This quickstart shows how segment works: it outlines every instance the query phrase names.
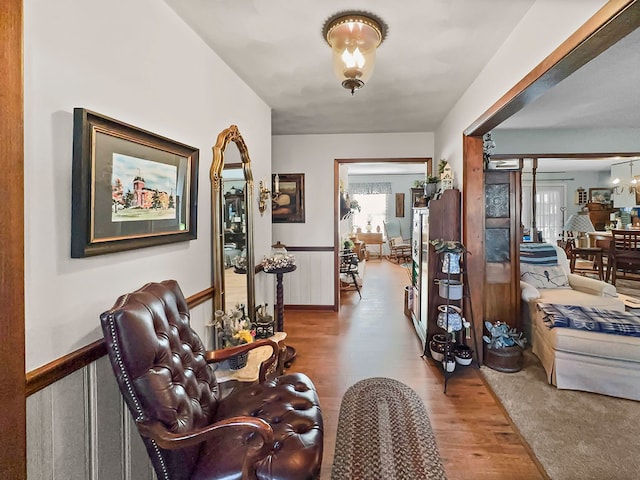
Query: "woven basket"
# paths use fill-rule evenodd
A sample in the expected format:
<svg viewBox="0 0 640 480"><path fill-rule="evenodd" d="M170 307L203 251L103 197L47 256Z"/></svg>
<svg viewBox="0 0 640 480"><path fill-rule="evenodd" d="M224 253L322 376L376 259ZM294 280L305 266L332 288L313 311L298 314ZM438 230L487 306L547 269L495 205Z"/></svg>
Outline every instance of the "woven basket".
<svg viewBox="0 0 640 480"><path fill-rule="evenodd" d="M229 358L228 361L230 369L237 370L243 368L247 365L248 357L249 352L245 352Z"/></svg>
<svg viewBox="0 0 640 480"><path fill-rule="evenodd" d="M489 367L495 370L506 373L513 373L521 370L523 365L523 352L521 347L517 345L496 349L488 349L485 342L484 347L484 364Z"/></svg>

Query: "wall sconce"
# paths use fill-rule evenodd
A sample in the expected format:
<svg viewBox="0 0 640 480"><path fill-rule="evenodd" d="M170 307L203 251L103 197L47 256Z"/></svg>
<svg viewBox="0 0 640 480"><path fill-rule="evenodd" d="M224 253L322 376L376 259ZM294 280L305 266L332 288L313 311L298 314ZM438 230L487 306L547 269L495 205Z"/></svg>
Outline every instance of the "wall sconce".
<svg viewBox="0 0 640 480"><path fill-rule="evenodd" d="M356 90L362 88L368 80L374 68L376 51L386 36L387 26L381 19L369 13L355 11L357 12L342 12L335 15L326 21L323 30L323 36L332 49L334 72L344 87L353 95Z"/></svg>
<svg viewBox="0 0 640 480"><path fill-rule="evenodd" d="M271 193L269 189L264 186L264 182L261 180L259 184L258 208L261 215L262 216L267 207L268 203L271 199Z"/></svg>

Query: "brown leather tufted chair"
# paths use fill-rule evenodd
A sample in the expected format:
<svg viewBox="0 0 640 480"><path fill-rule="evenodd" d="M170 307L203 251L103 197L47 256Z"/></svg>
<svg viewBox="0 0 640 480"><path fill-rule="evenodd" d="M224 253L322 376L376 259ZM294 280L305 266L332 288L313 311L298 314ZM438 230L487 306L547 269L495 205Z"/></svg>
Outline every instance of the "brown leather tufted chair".
<svg viewBox="0 0 640 480"><path fill-rule="evenodd" d="M100 316L110 359L122 394L134 418L160 480L258 479L262 480L311 479L319 477L323 448L323 423L315 387L308 377L300 373L284 375L269 381L264 380L266 369L276 358L278 348L274 341L264 340L214 352L206 351L199 337L190 327L188 307L177 282L170 280L159 283L150 283L134 292L120 297L111 309ZM260 383L235 390L227 397L221 398L217 382L209 363L222 361L235 353L269 344L273 350L272 356L261 368Z"/></svg>

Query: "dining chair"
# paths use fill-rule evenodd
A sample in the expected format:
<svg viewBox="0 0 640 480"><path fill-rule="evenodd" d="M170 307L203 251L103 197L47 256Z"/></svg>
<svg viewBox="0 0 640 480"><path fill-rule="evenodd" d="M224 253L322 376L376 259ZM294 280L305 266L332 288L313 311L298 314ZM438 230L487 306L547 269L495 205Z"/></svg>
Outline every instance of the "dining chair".
<svg viewBox="0 0 640 480"><path fill-rule="evenodd" d="M622 272L624 277L631 280L640 280L640 276L635 276L627 277L625 273L640 273L640 230L622 230L615 229L611 231L612 237L608 258L607 279L615 286L619 272Z"/></svg>

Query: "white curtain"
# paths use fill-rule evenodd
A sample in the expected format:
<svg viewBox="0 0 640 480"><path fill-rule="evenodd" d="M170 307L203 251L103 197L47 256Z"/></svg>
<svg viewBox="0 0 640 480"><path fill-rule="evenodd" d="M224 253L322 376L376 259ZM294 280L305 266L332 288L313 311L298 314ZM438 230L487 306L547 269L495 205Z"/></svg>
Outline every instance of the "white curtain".
<svg viewBox="0 0 640 480"><path fill-rule="evenodd" d="M538 181L536 185L536 228L542 232L542 238L544 242L555 244L556 241L561 238L563 229L563 221L568 220L563 218L563 213L561 208L566 206L566 185L551 184ZM523 184L522 189L522 213L521 218L525 229L531 229L532 209L531 198L532 188L530 184Z"/></svg>

